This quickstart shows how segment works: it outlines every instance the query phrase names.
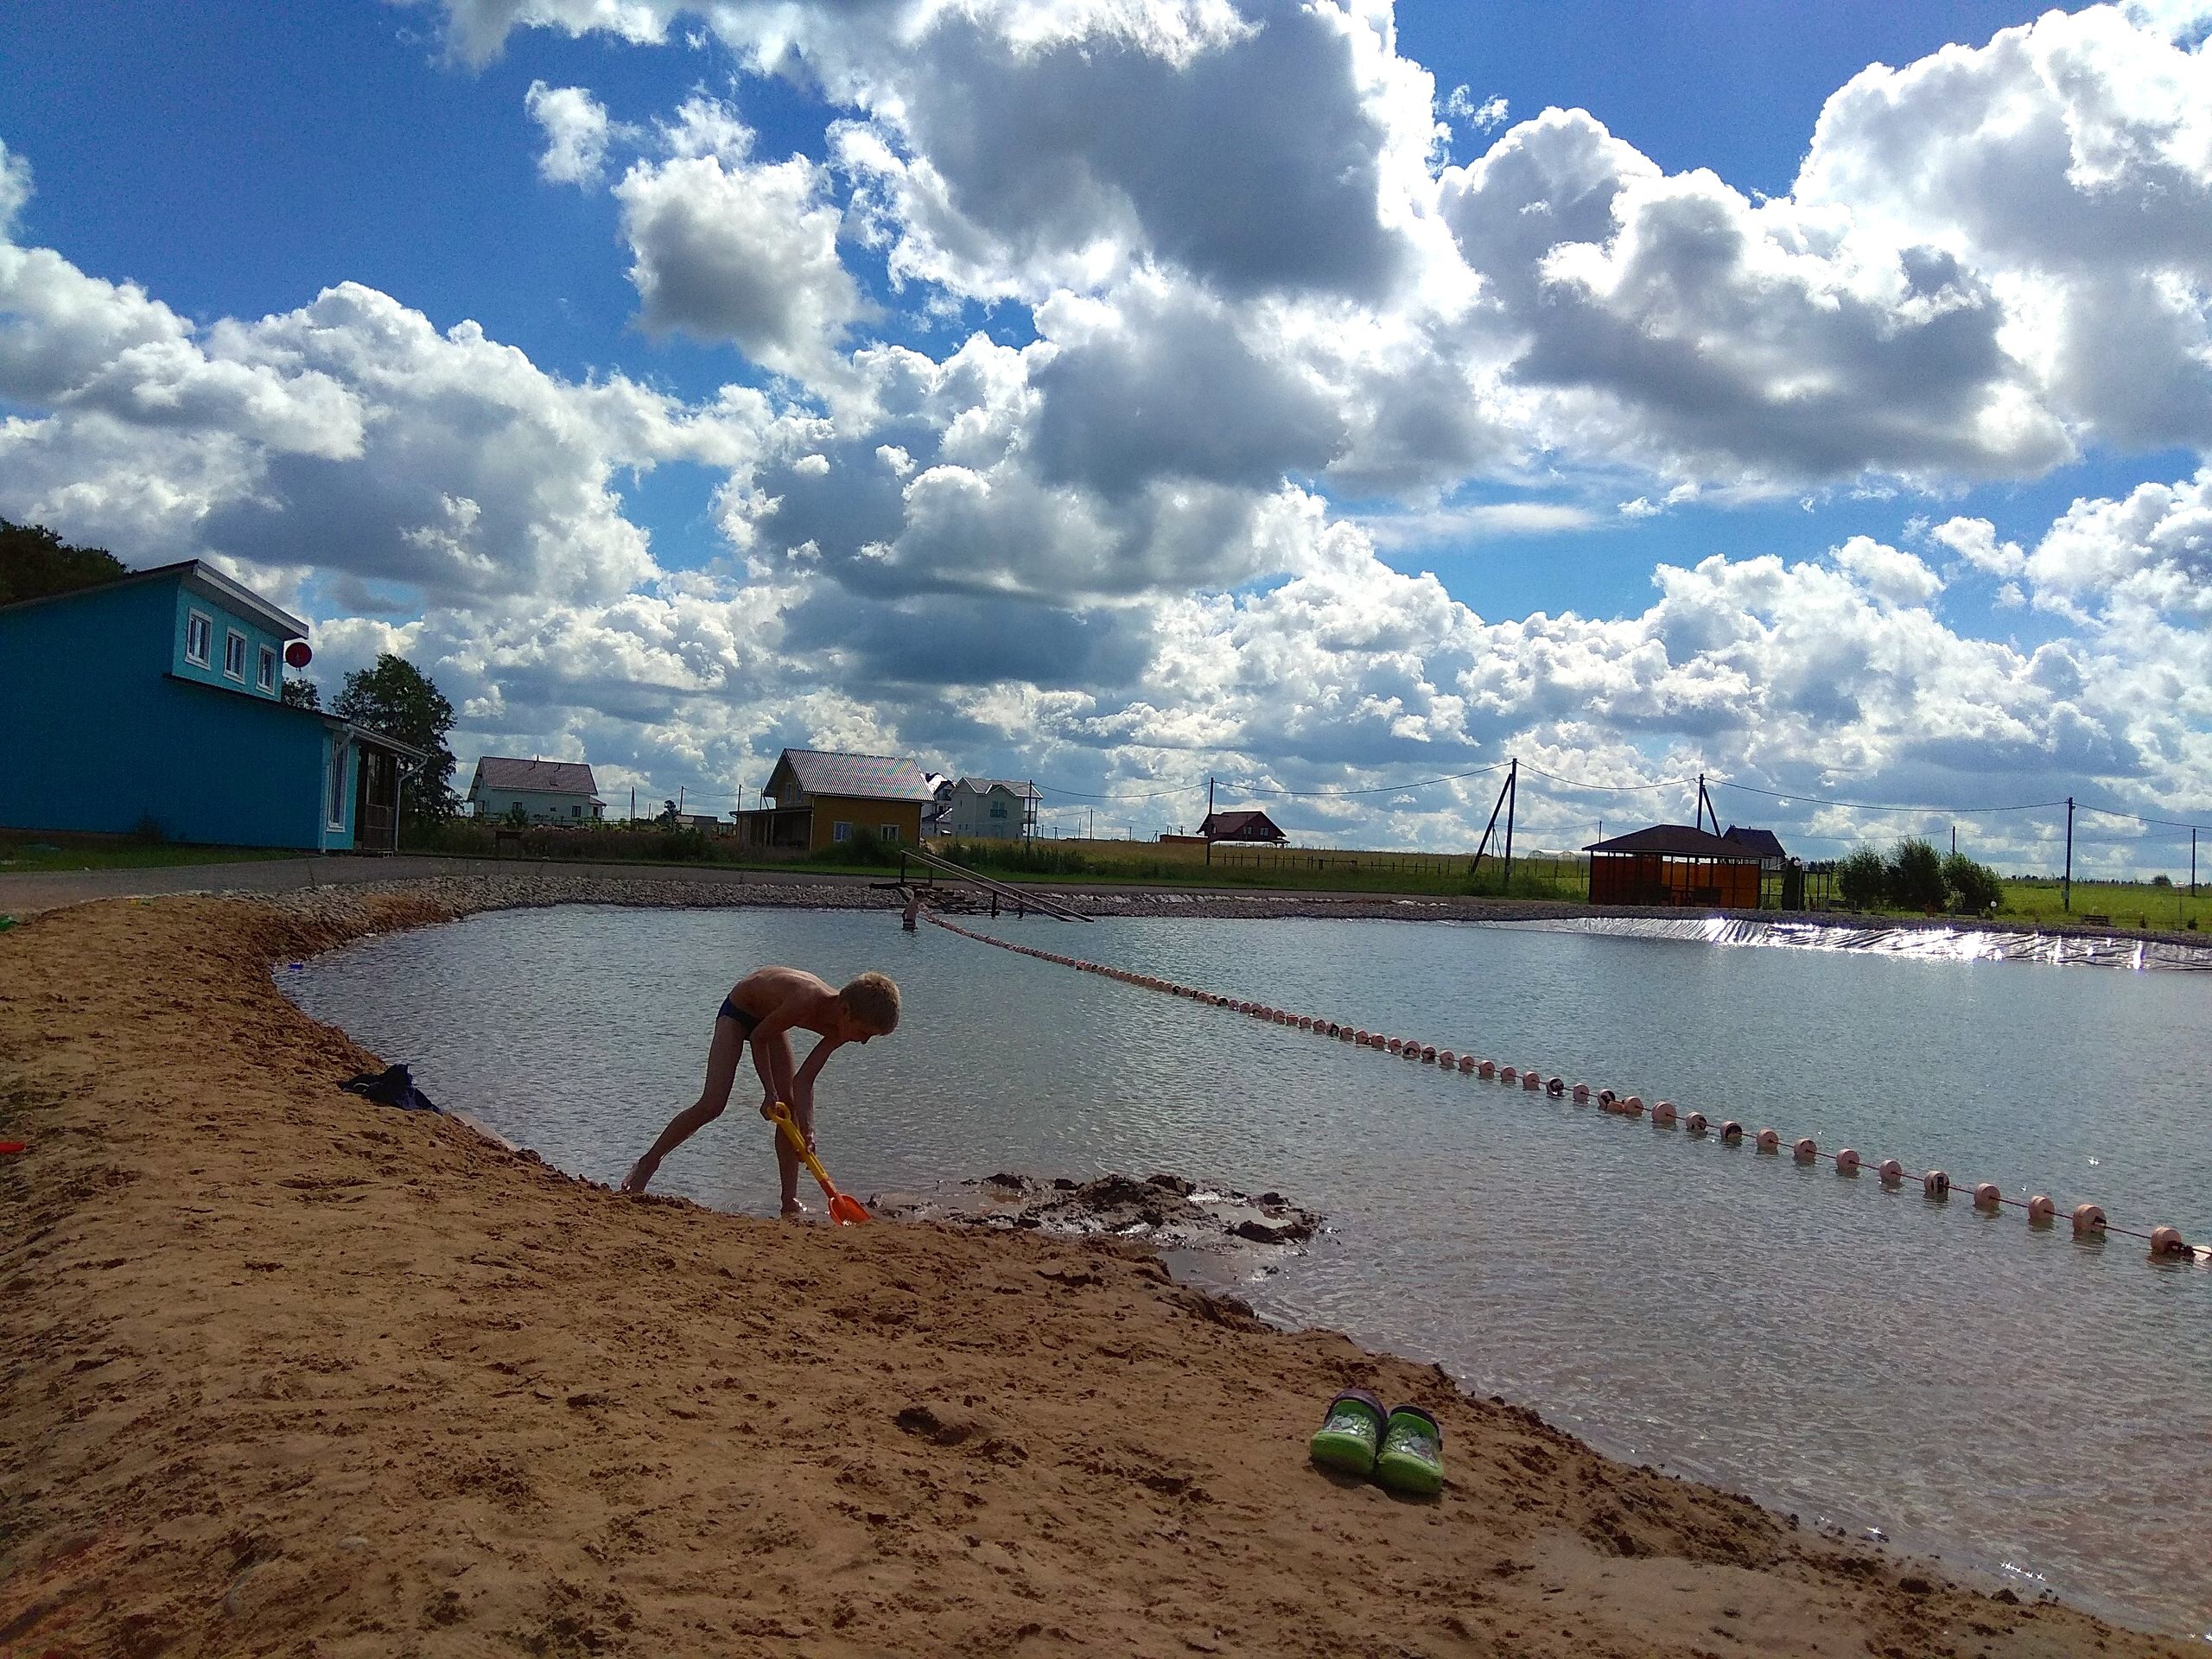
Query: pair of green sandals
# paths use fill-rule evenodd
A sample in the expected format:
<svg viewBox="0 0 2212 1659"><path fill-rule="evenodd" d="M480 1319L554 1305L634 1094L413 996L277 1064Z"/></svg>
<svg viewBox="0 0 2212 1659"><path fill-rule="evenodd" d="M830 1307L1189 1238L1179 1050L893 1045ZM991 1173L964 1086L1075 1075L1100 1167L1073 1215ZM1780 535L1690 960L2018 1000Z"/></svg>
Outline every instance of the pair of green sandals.
<svg viewBox="0 0 2212 1659"><path fill-rule="evenodd" d="M1323 1426L1313 1436L1310 1446L1313 1461L1325 1469L1363 1478L1370 1476L1391 1491L1418 1497L1434 1497L1443 1488L1442 1431L1433 1414L1416 1406L1401 1405L1385 1411L1381 1399L1368 1390L1354 1389L1340 1392L1329 1404Z"/></svg>

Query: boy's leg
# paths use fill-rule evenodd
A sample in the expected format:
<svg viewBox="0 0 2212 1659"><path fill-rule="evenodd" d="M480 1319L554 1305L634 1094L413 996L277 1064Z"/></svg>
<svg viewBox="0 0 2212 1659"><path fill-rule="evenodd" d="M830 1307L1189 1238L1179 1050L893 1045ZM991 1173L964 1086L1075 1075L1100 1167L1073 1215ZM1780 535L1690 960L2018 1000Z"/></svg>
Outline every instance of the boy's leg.
<svg viewBox="0 0 2212 1659"><path fill-rule="evenodd" d="M774 1131L774 1142L780 1183L781 1211L786 1217L805 1214L805 1207L798 1199L799 1156L779 1128ZM791 1075L792 1058L788 1032L779 1031L764 1041L781 1046L781 1059L785 1075ZM810 1110L804 1112L794 1102L791 1111L802 1134L810 1138ZM756 1061L765 1077L770 1077L770 1057L759 1052L760 1045L756 1043Z"/></svg>
<svg viewBox="0 0 2212 1659"><path fill-rule="evenodd" d="M639 1160L619 1189L626 1192L643 1192L663 1159L698 1129L719 1116L726 1107L746 1040L738 1021L719 1014L715 1023L704 1085L697 1101L674 1116L646 1154Z"/></svg>

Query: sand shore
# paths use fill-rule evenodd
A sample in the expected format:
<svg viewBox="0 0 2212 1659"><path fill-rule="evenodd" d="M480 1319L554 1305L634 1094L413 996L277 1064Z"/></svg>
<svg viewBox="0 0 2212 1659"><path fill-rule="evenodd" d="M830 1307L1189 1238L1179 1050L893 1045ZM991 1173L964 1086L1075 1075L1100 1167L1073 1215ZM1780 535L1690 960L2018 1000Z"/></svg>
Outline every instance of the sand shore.
<svg viewBox="0 0 2212 1659"><path fill-rule="evenodd" d="M1737 1497L1607 1460L1520 1410L1463 1397L1436 1371L1361 1352L1338 1335L1275 1332L1123 1246L915 1225L832 1231L715 1214L673 1199L626 1200L495 1147L454 1120L387 1111L334 1087L374 1057L293 1009L272 985L270 963L494 904L639 895L501 885L505 877L244 899L111 901L56 911L0 935L0 1137L30 1143L0 1166L0 1655L1296 1655L2180 1654L2183 1645L1955 1587L1925 1565L1815 1536ZM1306 1465L1303 1441L1332 1391L1354 1382L1433 1408L1446 1428L1451 1485L1434 1504L1335 1484ZM874 893L814 899L785 887L770 902L882 902Z"/></svg>

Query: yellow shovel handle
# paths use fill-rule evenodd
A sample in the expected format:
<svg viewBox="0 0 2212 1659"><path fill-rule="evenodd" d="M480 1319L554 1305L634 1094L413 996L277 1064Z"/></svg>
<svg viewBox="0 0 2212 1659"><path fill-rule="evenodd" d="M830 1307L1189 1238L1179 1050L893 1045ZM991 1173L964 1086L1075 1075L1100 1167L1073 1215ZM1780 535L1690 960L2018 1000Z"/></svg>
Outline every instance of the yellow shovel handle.
<svg viewBox="0 0 2212 1659"><path fill-rule="evenodd" d="M773 1107L772 1115L780 1131L789 1141L797 1154L826 1192L834 1195L836 1190L798 1128L786 1103L778 1101Z"/></svg>

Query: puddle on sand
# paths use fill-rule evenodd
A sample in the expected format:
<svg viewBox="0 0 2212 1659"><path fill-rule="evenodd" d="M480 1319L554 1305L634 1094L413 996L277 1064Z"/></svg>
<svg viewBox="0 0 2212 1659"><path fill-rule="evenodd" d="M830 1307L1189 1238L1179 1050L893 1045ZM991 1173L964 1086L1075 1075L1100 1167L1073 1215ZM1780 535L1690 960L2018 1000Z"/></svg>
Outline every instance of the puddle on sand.
<svg viewBox="0 0 2212 1659"><path fill-rule="evenodd" d="M1157 1173L1142 1179L1115 1173L1084 1182L1004 1172L987 1178L944 1184L918 1194L878 1193L869 1198L870 1210L887 1219L932 1221L995 1230L1032 1230L1064 1237L1116 1236L1157 1249L1178 1277L1213 1285L1231 1285L1268 1274L1322 1230L1322 1218L1273 1192L1252 1196L1220 1184L1199 1184L1173 1174Z"/></svg>

